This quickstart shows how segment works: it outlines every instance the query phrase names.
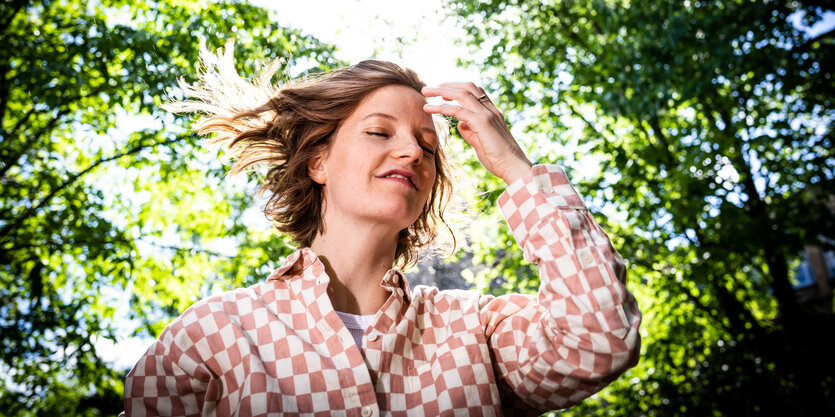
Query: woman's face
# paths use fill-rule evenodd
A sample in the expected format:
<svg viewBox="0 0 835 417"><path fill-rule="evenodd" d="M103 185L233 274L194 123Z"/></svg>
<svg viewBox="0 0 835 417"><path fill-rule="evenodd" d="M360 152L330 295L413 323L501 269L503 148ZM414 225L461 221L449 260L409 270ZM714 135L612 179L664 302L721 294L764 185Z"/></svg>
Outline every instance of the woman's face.
<svg viewBox="0 0 835 417"><path fill-rule="evenodd" d="M368 95L338 129L328 151L311 165L311 179L324 185L325 203L325 228L332 221L369 223L390 228L395 233L411 225L418 218L434 184L436 172L434 155L439 141L431 115L423 111L425 98L418 92L408 87L395 85L379 88Z"/></svg>

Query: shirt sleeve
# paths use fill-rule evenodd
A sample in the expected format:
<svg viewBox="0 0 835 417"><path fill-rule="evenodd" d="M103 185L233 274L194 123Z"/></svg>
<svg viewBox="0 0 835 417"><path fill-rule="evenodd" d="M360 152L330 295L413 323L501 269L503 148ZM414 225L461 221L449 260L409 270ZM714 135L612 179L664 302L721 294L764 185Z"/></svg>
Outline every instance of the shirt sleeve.
<svg viewBox="0 0 835 417"><path fill-rule="evenodd" d="M193 340L203 335L184 325L182 316L170 324L145 353L126 377L125 388L125 415L129 417L134 416L200 416L204 408L206 399L216 397L219 389L216 380L206 366L194 357L193 353L187 353L193 345Z"/></svg>
<svg viewBox="0 0 835 417"><path fill-rule="evenodd" d="M480 304L480 316L494 357L497 379L519 399L531 407L541 410L566 408L600 390L637 362L640 348L639 328L641 317L636 301L625 286L626 267L623 260L613 247L608 237L595 222L561 168L548 165L535 165L529 175L511 184L499 198L498 202L515 238L523 251L525 259L538 265L541 282L537 296L514 294L499 297L485 296Z"/></svg>

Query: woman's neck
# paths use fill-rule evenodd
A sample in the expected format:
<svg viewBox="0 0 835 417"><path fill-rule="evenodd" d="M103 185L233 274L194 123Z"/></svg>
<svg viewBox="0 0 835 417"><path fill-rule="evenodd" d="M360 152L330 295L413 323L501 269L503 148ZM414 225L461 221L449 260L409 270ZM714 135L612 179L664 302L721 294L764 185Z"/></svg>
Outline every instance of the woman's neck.
<svg viewBox="0 0 835 417"><path fill-rule="evenodd" d="M392 268L398 235L374 225L363 227L354 224L345 226L337 222L330 222L322 233L318 234L312 243L311 248L319 257L323 263L330 278L328 293L335 310L347 313L365 315L375 314L388 298L389 292L379 284L386 272Z"/></svg>

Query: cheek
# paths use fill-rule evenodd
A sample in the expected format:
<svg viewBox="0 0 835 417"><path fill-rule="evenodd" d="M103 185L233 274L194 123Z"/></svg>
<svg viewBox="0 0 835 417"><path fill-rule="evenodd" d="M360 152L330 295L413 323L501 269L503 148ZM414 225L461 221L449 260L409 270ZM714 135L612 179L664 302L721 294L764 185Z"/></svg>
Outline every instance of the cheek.
<svg viewBox="0 0 835 417"><path fill-rule="evenodd" d="M429 181L433 184L431 185L433 186L429 188L434 188L434 185L440 181L437 170L436 171L436 166L433 164L428 170L428 175Z"/></svg>
<svg viewBox="0 0 835 417"><path fill-rule="evenodd" d="M431 170L430 171L429 181L431 182L430 186L425 189L424 201L424 205L428 203L433 189L434 189L437 182L440 181L435 172L434 170L435 169Z"/></svg>

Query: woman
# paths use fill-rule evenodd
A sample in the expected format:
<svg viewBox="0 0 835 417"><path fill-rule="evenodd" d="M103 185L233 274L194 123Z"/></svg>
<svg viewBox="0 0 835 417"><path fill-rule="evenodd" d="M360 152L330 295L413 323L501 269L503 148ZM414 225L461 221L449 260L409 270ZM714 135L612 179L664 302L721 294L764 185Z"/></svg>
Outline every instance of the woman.
<svg viewBox="0 0 835 417"><path fill-rule="evenodd" d="M481 88L469 83L448 83L426 88L413 72L382 61L365 61L323 76L280 87L269 86L270 70L256 86L246 83L233 70L230 46L217 65L210 65L199 86L183 86L194 100L173 104L172 110L208 113L197 125L201 134L215 133L214 141L228 144L239 155L233 173L256 163L271 167L263 188L272 194L264 212L301 247L262 283L201 300L170 324L128 375L125 388L126 415L358 415L515 415L568 407L604 387L638 360L640 312L624 284L625 267L604 232L597 226L559 167L531 165L504 123L503 117ZM419 286L411 290L402 273L391 266L415 262L417 250L433 241L450 187L442 145L447 135L442 119L435 114L458 118L458 130L485 167L509 185L498 201L527 259L540 265L541 285L538 296L514 294L499 297ZM459 104L428 104L425 97L439 97Z"/></svg>

